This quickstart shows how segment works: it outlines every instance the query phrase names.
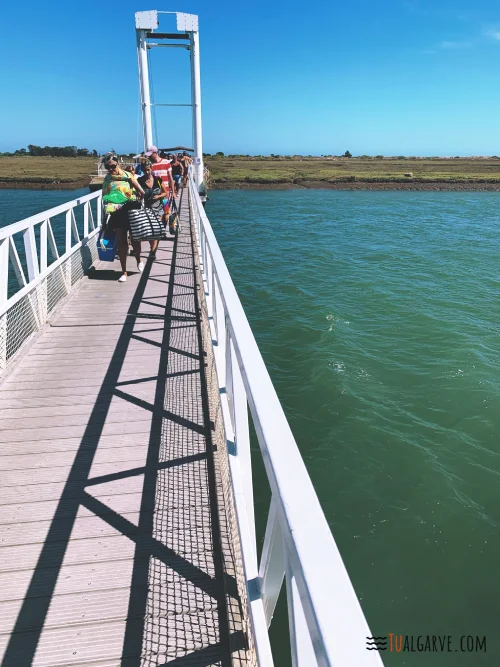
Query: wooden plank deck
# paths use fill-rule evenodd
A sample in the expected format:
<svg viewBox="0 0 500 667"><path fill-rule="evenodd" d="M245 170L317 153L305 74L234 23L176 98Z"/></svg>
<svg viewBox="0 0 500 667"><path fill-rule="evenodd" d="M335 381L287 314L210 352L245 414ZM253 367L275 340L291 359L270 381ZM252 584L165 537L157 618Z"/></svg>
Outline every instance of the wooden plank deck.
<svg viewBox="0 0 500 667"><path fill-rule="evenodd" d="M203 355L187 189L180 209L184 227L178 238L161 242L155 263L148 261L142 275L136 271L134 258L129 258L130 277L125 284L117 283L119 265L102 264L88 277L0 386L0 648L4 667L58 667L73 665L105 667L231 665L213 455L203 379Z"/></svg>

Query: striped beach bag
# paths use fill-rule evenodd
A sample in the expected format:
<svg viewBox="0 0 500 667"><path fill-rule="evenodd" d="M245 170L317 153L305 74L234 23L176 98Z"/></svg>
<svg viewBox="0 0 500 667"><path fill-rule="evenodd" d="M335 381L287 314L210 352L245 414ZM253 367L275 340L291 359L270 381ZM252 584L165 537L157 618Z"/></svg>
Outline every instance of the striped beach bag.
<svg viewBox="0 0 500 667"><path fill-rule="evenodd" d="M130 226L131 236L135 241L144 240L160 240L166 238L166 231L162 221L155 211L143 205L140 208L128 210L127 214Z"/></svg>

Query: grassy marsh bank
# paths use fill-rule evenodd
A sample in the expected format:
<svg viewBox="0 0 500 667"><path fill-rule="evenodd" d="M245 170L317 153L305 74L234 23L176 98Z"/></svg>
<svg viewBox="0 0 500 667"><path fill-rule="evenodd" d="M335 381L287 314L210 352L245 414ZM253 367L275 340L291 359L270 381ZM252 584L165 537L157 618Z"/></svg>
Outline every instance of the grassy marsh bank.
<svg viewBox="0 0 500 667"><path fill-rule="evenodd" d="M236 185L257 186L264 186L345 187L356 189L369 189L394 185L405 187L412 187L435 189L439 186L457 185L464 189L471 185L475 189L479 186L500 187L500 158L458 158L411 159L339 158L334 159L316 158L228 158L214 157L205 159L211 174L212 186L216 188L232 187Z"/></svg>
<svg viewBox="0 0 500 667"><path fill-rule="evenodd" d="M408 158L404 159L348 158L314 158L306 157L276 158L260 157L206 157L206 164L210 171L210 187L218 189L245 188L301 188L370 189L429 189L500 190L500 158ZM62 189L88 186L90 175L96 172L96 158L69 158L14 156L0 158L0 187L9 188Z"/></svg>
<svg viewBox="0 0 500 667"><path fill-rule="evenodd" d="M0 159L0 187L7 188L60 189L84 187L89 183L91 174L96 172L96 159L85 157L77 158L20 156L2 157Z"/></svg>

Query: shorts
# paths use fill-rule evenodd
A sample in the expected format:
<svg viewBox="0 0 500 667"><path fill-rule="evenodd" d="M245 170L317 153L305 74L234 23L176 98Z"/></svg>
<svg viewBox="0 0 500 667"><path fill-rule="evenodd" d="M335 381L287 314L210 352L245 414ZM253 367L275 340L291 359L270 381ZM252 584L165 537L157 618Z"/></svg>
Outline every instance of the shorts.
<svg viewBox="0 0 500 667"><path fill-rule="evenodd" d="M177 175L173 175L173 179L176 184L180 184L182 179L182 175L180 174L175 174Z"/></svg>
<svg viewBox="0 0 500 667"><path fill-rule="evenodd" d="M133 201L125 203L119 210L111 214L108 220L107 226L110 231L117 229L129 230L130 228L128 213L129 210L140 207L140 202Z"/></svg>
<svg viewBox="0 0 500 667"><path fill-rule="evenodd" d="M117 229L130 230L130 225L128 217L128 211L126 206L124 206L114 213L112 213L109 217L107 225L108 229L112 231Z"/></svg>

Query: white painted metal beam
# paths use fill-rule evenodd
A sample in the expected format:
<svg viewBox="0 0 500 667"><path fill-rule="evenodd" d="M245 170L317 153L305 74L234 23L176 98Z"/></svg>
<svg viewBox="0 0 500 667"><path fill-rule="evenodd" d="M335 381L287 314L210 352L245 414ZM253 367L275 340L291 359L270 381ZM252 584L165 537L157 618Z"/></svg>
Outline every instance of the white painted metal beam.
<svg viewBox="0 0 500 667"><path fill-rule="evenodd" d="M34 227L34 225L30 225L23 233L23 237L26 260L29 281L35 280L39 273L39 268Z"/></svg>
<svg viewBox="0 0 500 667"><path fill-rule="evenodd" d="M270 625L283 583L286 569L284 547L281 527L278 515L279 509L277 501L272 497L271 502L261 558L259 573L260 584L267 624Z"/></svg>
<svg viewBox="0 0 500 667"><path fill-rule="evenodd" d="M44 272L47 268L48 252L48 220L46 220L40 224L40 272Z"/></svg>
<svg viewBox="0 0 500 667"><path fill-rule="evenodd" d="M192 94L193 118L193 134L194 156L193 167L195 180L199 193L204 194L205 190L205 186L203 180L204 176L203 157L202 125L201 106L201 87L200 64L199 39L199 34L197 30L189 32L191 48L190 54Z"/></svg>
<svg viewBox="0 0 500 667"><path fill-rule="evenodd" d="M143 129L144 150L146 151L153 143L151 104L149 77L149 72L147 54L146 30L137 30L136 34L139 72L141 105Z"/></svg>
<svg viewBox="0 0 500 667"><path fill-rule="evenodd" d="M317 667L318 663L309 633L308 626L302 606L296 583L296 578L289 560L286 561L286 578L287 600L292 662L292 667ZM320 664L329 665L331 664L322 660ZM319 658L324 658L323 654ZM321 647L319 652L322 654Z"/></svg>
<svg viewBox="0 0 500 667"><path fill-rule="evenodd" d="M52 228L50 219L48 219L48 230L47 228L48 241L52 256L54 260L59 259L59 254L55 240Z"/></svg>
<svg viewBox="0 0 500 667"><path fill-rule="evenodd" d="M6 303L8 298L8 283L9 251L10 242L8 238L0 239L0 306Z"/></svg>
<svg viewBox="0 0 500 667"><path fill-rule="evenodd" d="M47 219L54 217L59 214L66 213L69 209L80 205L87 201L94 199L101 199L102 195L102 191L98 191L52 208L7 226L0 228L0 239L11 237L17 233L25 230L30 226L40 223Z"/></svg>
<svg viewBox="0 0 500 667"><path fill-rule="evenodd" d="M18 283L21 288L25 287L27 283L24 273L14 241L13 237L9 237L9 257L15 273Z"/></svg>

